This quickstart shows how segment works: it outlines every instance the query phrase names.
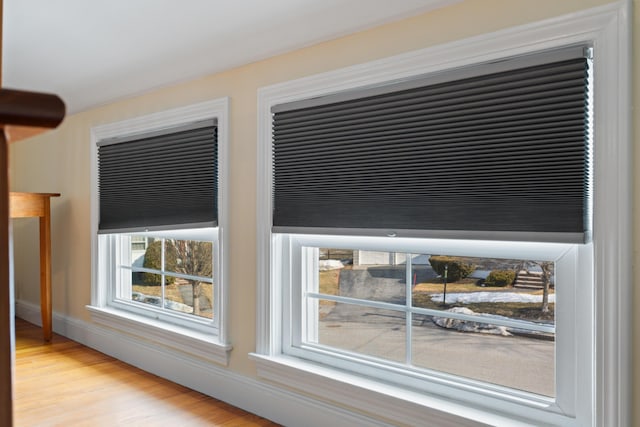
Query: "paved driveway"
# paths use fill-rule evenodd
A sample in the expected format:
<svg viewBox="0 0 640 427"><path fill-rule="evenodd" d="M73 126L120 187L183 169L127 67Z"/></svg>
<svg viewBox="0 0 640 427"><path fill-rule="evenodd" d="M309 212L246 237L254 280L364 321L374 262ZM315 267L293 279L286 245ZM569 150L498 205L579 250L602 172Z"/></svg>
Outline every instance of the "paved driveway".
<svg viewBox="0 0 640 427"><path fill-rule="evenodd" d="M507 337L475 333L466 333L442 328L432 323L430 316L414 316L411 330L412 336L412 361L414 365L554 397L554 342L527 337L513 336ZM404 363L406 359L406 326L403 313L343 304L336 304L319 324L319 342L330 346Z"/></svg>

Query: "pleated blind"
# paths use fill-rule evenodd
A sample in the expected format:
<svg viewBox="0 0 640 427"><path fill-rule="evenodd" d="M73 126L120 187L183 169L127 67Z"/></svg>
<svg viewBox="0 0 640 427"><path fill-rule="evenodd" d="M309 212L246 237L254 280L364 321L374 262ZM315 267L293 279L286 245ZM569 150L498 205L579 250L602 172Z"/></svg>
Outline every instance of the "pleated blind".
<svg viewBox="0 0 640 427"><path fill-rule="evenodd" d="M590 196L588 99L589 63L581 47L489 64L390 85L273 106L273 232L337 233L453 237L581 242L587 238L590 227L589 202Z"/></svg>
<svg viewBox="0 0 640 427"><path fill-rule="evenodd" d="M217 127L215 121L209 120L132 138L105 140L98 143L99 196L100 210L99 233L217 226L217 188L218 184L217 147Z"/></svg>

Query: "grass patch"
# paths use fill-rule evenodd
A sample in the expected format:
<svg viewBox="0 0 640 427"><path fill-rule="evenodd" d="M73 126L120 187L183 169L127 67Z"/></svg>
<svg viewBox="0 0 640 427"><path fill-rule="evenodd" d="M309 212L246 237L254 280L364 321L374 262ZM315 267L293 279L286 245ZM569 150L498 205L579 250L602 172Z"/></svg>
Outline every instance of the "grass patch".
<svg viewBox="0 0 640 427"><path fill-rule="evenodd" d="M338 295L339 291L339 285L340 271L343 269L334 269L336 270L320 271L319 274L319 291L324 294L331 295Z"/></svg>
<svg viewBox="0 0 640 427"><path fill-rule="evenodd" d="M445 310L455 307L465 307L477 313L482 313L493 314L521 320L534 321L553 321L555 304L549 302L549 312L545 313L541 312L541 303L521 303L517 302L497 303L486 302L465 304L442 304L431 300L431 294L424 292L413 292L413 306L423 308L438 310Z"/></svg>
<svg viewBox="0 0 640 427"><path fill-rule="evenodd" d="M334 269L336 270L320 271L319 274L319 292L323 294L330 295L339 295L339 285L340 271L343 269ZM320 300L319 303L322 306L333 306L337 303L334 301Z"/></svg>
<svg viewBox="0 0 640 427"><path fill-rule="evenodd" d="M554 304L549 302L549 313L541 313L541 303L496 303L448 304L444 306L440 303L431 301L431 294L442 293L444 289L443 283L439 282L418 283L413 290L413 306L418 307L439 310L444 310L454 307L465 307L477 313L485 313L499 315L511 318L532 321L554 321ZM477 285L477 280L467 278L456 282L447 284L447 293L494 292L524 292L535 295L542 295L543 290L520 290L509 287L483 287ZM340 270L319 271L319 293L330 295L339 295L339 288ZM336 302L321 300L319 305L328 306L333 306ZM555 290L549 289L549 295L553 294Z"/></svg>
<svg viewBox="0 0 640 427"><path fill-rule="evenodd" d="M484 302L480 303L460 304L444 304L431 301L431 294L443 293L444 289L443 283L430 282L432 283L420 283L414 287L413 298L413 305L417 307L439 310L444 310L455 307L465 307L477 313L484 313L498 315L516 319L531 321L554 321L555 313L555 303L549 303L549 310L546 314L541 311L541 303L502 302L498 303ZM494 292L522 292L534 295L542 295L544 290L522 290L511 287L500 287L478 286L476 279L463 279L457 282L447 284L447 293ZM549 295L553 294L555 290L549 289Z"/></svg>
<svg viewBox="0 0 640 427"><path fill-rule="evenodd" d="M501 287L479 286L476 279L471 279L467 278L453 283L447 283L447 293L489 292L525 292L534 295L543 295L543 290L541 289L537 290L529 289L524 290L511 287ZM442 293L444 289L444 284L441 282L428 282L424 283L419 283L413 288L414 292ZM549 295L554 294L554 289L549 289Z"/></svg>
<svg viewBox="0 0 640 427"><path fill-rule="evenodd" d="M459 292L461 293L483 291L504 291L504 288L499 288L481 287L476 284L477 283L475 279L462 279L456 282L447 283L447 293ZM413 288L414 292L439 293L443 292L444 288L444 284L441 282L427 282L425 283L419 283Z"/></svg>

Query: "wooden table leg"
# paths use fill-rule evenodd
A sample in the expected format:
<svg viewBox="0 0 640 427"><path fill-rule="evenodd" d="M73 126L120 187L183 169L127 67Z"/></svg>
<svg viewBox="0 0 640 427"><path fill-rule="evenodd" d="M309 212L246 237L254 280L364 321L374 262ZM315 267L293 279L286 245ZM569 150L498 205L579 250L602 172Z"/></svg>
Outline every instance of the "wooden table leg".
<svg viewBox="0 0 640 427"><path fill-rule="evenodd" d="M51 288L51 249L50 240L51 234L50 211L50 199L46 196L43 200L44 204L44 215L39 218L39 226L40 266L40 288L42 328L43 332L44 340L48 342L52 339L52 311Z"/></svg>

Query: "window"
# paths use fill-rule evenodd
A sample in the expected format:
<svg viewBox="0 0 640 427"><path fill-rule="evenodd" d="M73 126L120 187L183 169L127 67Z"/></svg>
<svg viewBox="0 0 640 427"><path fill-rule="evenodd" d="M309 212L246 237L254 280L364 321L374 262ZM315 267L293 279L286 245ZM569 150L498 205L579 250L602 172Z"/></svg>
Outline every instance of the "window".
<svg viewBox="0 0 640 427"><path fill-rule="evenodd" d="M507 399L526 399L562 413L573 412L573 407L556 404L556 386L562 390L561 402L574 392L575 377L566 383L559 373L570 370L572 358L562 353L569 347L559 342L557 364L555 338L575 335L574 325L558 324L559 335L548 302L553 270L573 271L590 262L575 263L573 242L589 245L590 211L589 57L586 46L574 46L428 76L361 90L273 106L273 230L289 248L278 257L291 276L282 282L291 294L283 303L285 336L283 353L430 392L429 382L450 381L462 388L488 390ZM320 272L320 252L338 248L358 253L357 263L340 269L339 278L331 284ZM515 275L532 266L539 268L546 281L539 291L515 282ZM495 286L480 287L469 275L482 276L486 270L493 277L514 275L507 293ZM572 295L576 288L575 280L562 273L559 294ZM545 252L534 256L525 240L541 243L554 240L560 244L541 244ZM569 298L558 298L559 311L573 314ZM492 253L511 246L511 259L495 258ZM423 238L448 236L453 254L444 250L445 242ZM469 240L483 238L484 249L476 252ZM411 250L401 236L420 238ZM374 247L378 260L366 258L366 246ZM443 284L448 278L452 292L447 303ZM314 236L333 235L334 239L314 243ZM348 238L357 235L370 236L372 240ZM515 302L497 303L501 297ZM521 243L512 247L505 239ZM418 282L418 271L427 276ZM435 291L442 282L442 296Z"/></svg>
<svg viewBox="0 0 640 427"><path fill-rule="evenodd" d="M291 247L281 253L282 269L291 269L290 279L282 282L292 295L283 302L285 332L292 342L283 341L283 353L428 391L428 383L444 379L460 384L535 402L548 402L549 408L561 413L572 412L574 408L555 404L556 386L564 391L560 401L571 395L575 377L565 384L559 373L571 368L572 360L560 351L556 364L555 320L547 314L551 276L557 262L561 270L576 271L582 264L562 260L574 241L588 246L591 212L590 130L589 47L577 45L364 89L273 106L273 232ZM338 283L322 283L328 289L320 290L319 251L337 247L333 244L308 244L299 235L318 236L325 234L345 238L342 249L363 250L351 236L386 236L370 242L387 262L361 262L340 272ZM537 313L535 303L489 304L497 297L526 302L542 296L509 280L509 292L499 292L494 285L482 290L472 281L462 281L470 274L515 275L532 264L544 269L546 306ZM495 247L509 246L506 241L561 242L559 248L547 245L545 258L531 257L525 246L512 248L514 259L495 259L490 254ZM400 237L449 237L457 256L447 253L438 241L420 240L416 251L395 242ZM463 302L437 303L440 295L428 290L447 278L456 291L449 299L459 297ZM426 259L423 273L436 278L419 282L412 258ZM493 240L484 253L470 251L469 239ZM573 325L559 325L560 337L576 335ZM574 280L564 278L558 285L574 294ZM558 299L559 311L573 311L563 299ZM404 270L393 268L403 258ZM469 299L479 299L475 305L464 302ZM519 391L533 394L523 398Z"/></svg>
<svg viewBox="0 0 640 427"><path fill-rule="evenodd" d="M182 335L181 340L191 337L194 349L179 346L181 351L207 353L207 358L226 364L226 353L230 348L225 342L225 289L224 274L225 174L227 100L219 100L173 110L93 129L96 146L96 194L94 199L96 208L96 284L94 288L94 301L90 309L96 320L121 327L124 321L134 330L147 337L157 330L160 343L171 342L170 334Z"/></svg>
<svg viewBox="0 0 640 427"><path fill-rule="evenodd" d="M292 337L283 349L285 353L323 363L329 363L368 375L378 372L381 380L389 381L392 377L399 383L418 388L426 376L437 382L452 375L465 378L469 387L479 381L512 389L511 396L526 392L546 397L555 397L555 348L556 334L555 309L556 296L570 298L575 285L571 274L575 249L569 245L510 245L513 252L539 258L535 260L441 255L326 247L327 243L349 243L375 249L402 246L369 239L290 235L282 238L290 241L293 267L291 285L293 301L301 301L285 307L285 312L291 313ZM421 240L418 245L403 242L412 249L442 248L441 242ZM556 281L556 264L562 282ZM559 325L565 329L571 335L571 326ZM478 246L480 252L492 250ZM540 261L541 256L555 261ZM467 246L464 253L475 252Z"/></svg>
<svg viewBox="0 0 640 427"><path fill-rule="evenodd" d="M606 382L623 396L627 379L611 370L620 348L597 340L605 332L595 321L606 318L620 326L620 316L630 316L605 305L604 295L629 295L626 287L601 278L629 274L629 269L600 254L595 248L627 246L628 202L602 190L618 184L628 190L628 141L603 131L611 120L623 128L629 115L617 98L626 91L624 84L609 86L618 70L605 65L615 57L617 36L603 40L602 33L620 31L603 13L597 26L587 14L508 31L261 89L260 178L265 184L258 196L261 264L257 354L258 375L327 398L327 389L336 403L370 413L416 425L428 413L447 423L466 418L496 425L512 419L555 425L590 425L605 418L614 423L626 414L600 409L608 397L597 392ZM593 376L594 369L608 372L616 377ZM619 213L614 219L604 212L605 206ZM517 85L532 77L529 90ZM594 358L597 352L609 354L605 361ZM493 84L515 78L501 89ZM434 102L411 97L433 96ZM596 60L590 65L590 46Z"/></svg>
<svg viewBox="0 0 640 427"><path fill-rule="evenodd" d="M104 236L116 257L115 270L116 284L111 304L143 314L151 309L154 316L194 327L198 324L205 332L207 324L215 328L215 304L218 284L215 279L216 273L217 230L213 228L179 230L139 234L121 233ZM136 239L144 239L146 242L144 250L136 249Z"/></svg>

